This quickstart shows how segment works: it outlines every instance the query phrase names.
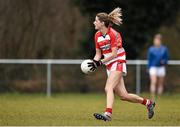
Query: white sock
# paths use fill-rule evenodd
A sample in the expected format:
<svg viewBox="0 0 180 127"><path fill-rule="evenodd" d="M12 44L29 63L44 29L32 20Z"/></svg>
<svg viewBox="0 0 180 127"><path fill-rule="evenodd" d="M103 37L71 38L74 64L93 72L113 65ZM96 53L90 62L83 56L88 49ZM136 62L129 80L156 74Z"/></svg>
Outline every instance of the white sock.
<svg viewBox="0 0 180 127"><path fill-rule="evenodd" d="M110 117L113 115L109 112L105 112L104 115L106 115Z"/></svg>
<svg viewBox="0 0 180 127"><path fill-rule="evenodd" d="M151 101L148 99L147 98L146 106L148 106L149 105Z"/></svg>

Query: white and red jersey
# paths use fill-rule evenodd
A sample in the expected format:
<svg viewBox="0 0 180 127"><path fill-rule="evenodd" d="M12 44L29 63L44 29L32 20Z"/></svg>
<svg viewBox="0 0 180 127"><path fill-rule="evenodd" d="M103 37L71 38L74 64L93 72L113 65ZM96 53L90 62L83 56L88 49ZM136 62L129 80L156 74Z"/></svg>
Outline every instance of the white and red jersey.
<svg viewBox="0 0 180 127"><path fill-rule="evenodd" d="M96 32L95 37L95 42L96 48L100 49L102 54L105 58L109 56L111 54L112 50L113 47L117 47L117 57L105 63L104 63L107 67L115 62L125 63L126 58L126 54L124 48L122 46L122 39L120 33L114 30L113 28L109 27L107 32L106 35L101 35L103 34L99 31Z"/></svg>

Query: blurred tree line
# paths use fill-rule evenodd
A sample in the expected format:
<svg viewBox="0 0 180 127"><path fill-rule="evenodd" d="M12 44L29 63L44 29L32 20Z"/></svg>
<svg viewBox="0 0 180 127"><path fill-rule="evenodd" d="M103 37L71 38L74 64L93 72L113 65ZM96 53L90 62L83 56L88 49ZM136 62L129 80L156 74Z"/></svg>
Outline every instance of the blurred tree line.
<svg viewBox="0 0 180 127"><path fill-rule="evenodd" d="M83 35L82 36L82 32L87 23L85 18L81 14L77 7L72 5L71 1L69 0L13 0L0 0L0 13L1 17L0 22L0 58L34 58L40 59L45 58L70 58L78 56L76 54L78 50L78 43Z"/></svg>
<svg viewBox="0 0 180 127"><path fill-rule="evenodd" d="M177 45L179 45L180 21L180 0L156 0L158 1L151 0L145 1L147 0L95 0L0 0L0 59L10 59L8 58L16 59L50 59L73 58L73 59L80 58L92 58L94 55L94 34L95 32L93 23L96 13L101 12L109 12L118 6L122 8L123 14L123 25L120 27L114 26L117 30L121 32L124 42L123 44L127 52L127 59L146 58L146 50L151 43L153 35L157 32L163 33L167 41L165 44L171 47L171 51L175 53L171 58L180 59L180 56L176 53L180 51ZM34 65L30 66L24 65L0 65L0 91L21 89L23 91L39 91L45 87L46 83L46 66L42 66ZM98 71L94 76L85 76L81 74L79 67L74 67L64 66L62 67L56 67L52 68L53 86L54 91L88 91L102 89L102 87L98 84L104 84L105 76L101 74L103 70ZM129 83L134 81L133 75L135 74L130 72L127 81ZM176 46L172 45L173 40Z"/></svg>
<svg viewBox="0 0 180 127"><path fill-rule="evenodd" d="M128 59L135 59L141 55L142 49L149 40L152 40L152 36L157 32L162 25L171 27L176 21L180 6L180 0L156 0L158 1L150 0L147 1L143 0L125 0L127 1L119 0L96 0L72 0L74 1L66 0L67 1L59 0L11 0L0 0L0 10L1 14L0 25L0 58L36 58L40 59L45 58L75 58L92 57L94 54L94 45L93 41L95 32L93 24L96 13L101 12L110 12L116 7L121 7L123 12L123 24L121 27L113 26L122 34L124 42L124 47L127 49ZM83 52L87 55L82 55Z"/></svg>

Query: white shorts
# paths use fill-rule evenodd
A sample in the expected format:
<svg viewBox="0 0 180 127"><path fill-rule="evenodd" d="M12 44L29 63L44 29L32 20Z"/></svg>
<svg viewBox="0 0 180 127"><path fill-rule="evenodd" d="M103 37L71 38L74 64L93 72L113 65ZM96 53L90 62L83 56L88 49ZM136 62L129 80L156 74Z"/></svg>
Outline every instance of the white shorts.
<svg viewBox="0 0 180 127"><path fill-rule="evenodd" d="M166 75L166 71L164 66L160 66L162 67L150 67L149 72L150 75L154 75L160 77L164 77Z"/></svg>
<svg viewBox="0 0 180 127"><path fill-rule="evenodd" d="M106 66L107 72L108 77L111 71L118 71L122 72L123 76L126 76L127 72L126 67L126 63L115 62Z"/></svg>

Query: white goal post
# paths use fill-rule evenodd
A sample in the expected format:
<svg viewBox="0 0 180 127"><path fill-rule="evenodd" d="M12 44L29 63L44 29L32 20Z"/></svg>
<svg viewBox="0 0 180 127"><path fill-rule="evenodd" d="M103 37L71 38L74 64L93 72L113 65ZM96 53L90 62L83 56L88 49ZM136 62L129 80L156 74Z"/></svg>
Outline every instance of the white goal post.
<svg viewBox="0 0 180 127"><path fill-rule="evenodd" d="M0 59L0 64L46 64L47 66L47 86L46 91L47 97L50 97L51 95L51 65L56 64L82 64L80 63L84 60L82 59ZM141 88L141 73L140 75L141 69L141 65L147 65L147 60L127 60L127 65L135 65L136 67L136 94L140 94ZM170 60L168 63L168 65L180 65L180 60Z"/></svg>

